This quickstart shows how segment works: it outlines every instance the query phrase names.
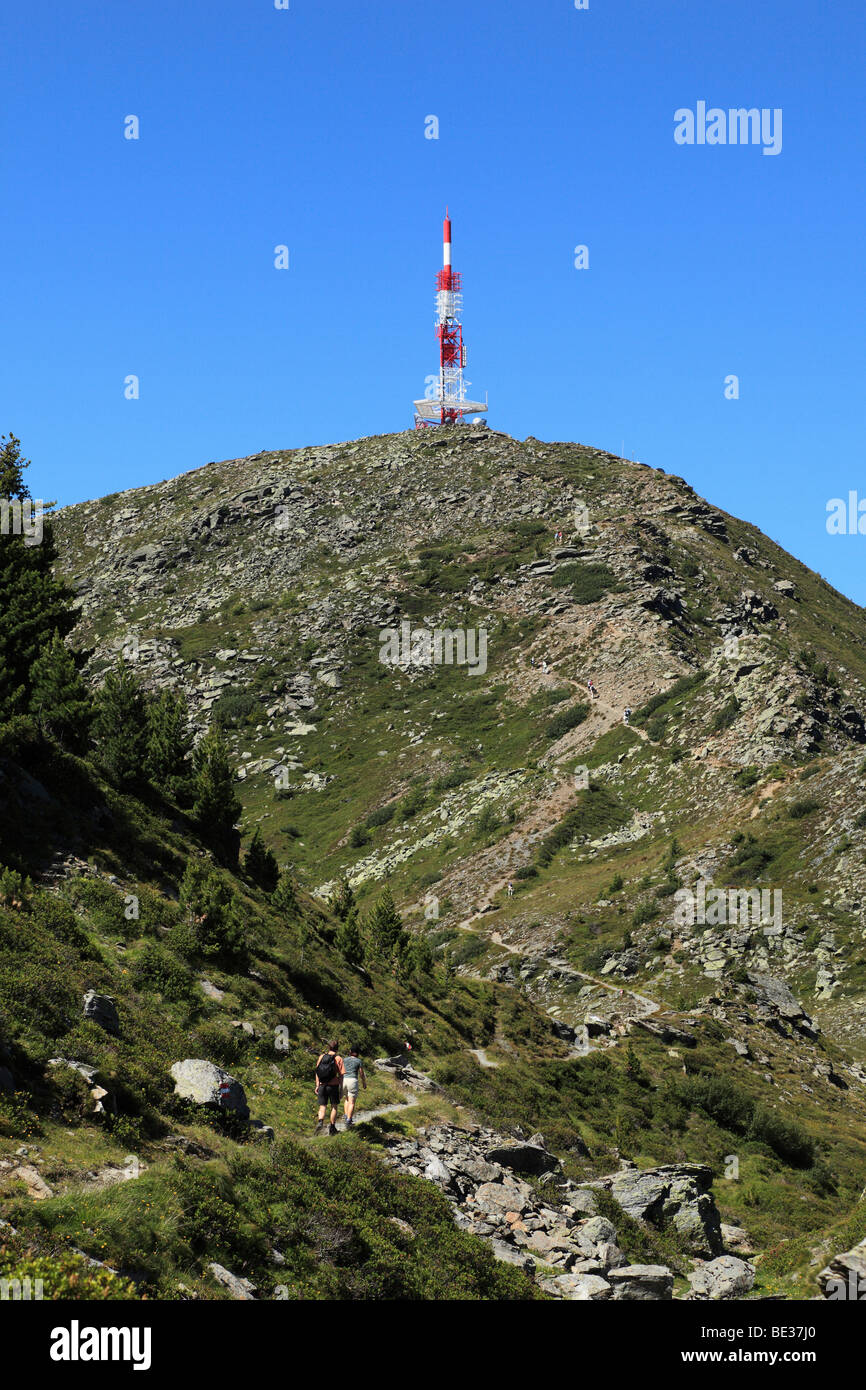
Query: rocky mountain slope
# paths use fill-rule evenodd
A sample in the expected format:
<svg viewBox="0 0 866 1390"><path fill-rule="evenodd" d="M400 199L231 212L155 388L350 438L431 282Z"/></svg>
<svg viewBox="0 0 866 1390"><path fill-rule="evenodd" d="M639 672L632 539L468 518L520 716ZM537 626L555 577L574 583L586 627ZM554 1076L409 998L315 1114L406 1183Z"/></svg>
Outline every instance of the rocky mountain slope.
<svg viewBox="0 0 866 1390"><path fill-rule="evenodd" d="M302 1067L328 1028L360 1030L370 1052L394 1051L408 1032L435 1087L403 1114L384 1114L366 1127L365 1152L443 1192L436 1218L461 1228L536 1292L567 1298L820 1296L819 1271L866 1236L862 1150L866 1112L866 953L862 941L866 768L866 614L757 530L702 501L683 479L577 444L519 441L483 428L461 427L251 456L64 510L57 519L59 568L76 592L81 619L73 637L95 685L121 652L149 689L180 689L197 733L218 720L228 732L247 838L256 826L301 884L315 936L312 973L298 962L297 943L278 951L295 976L297 1065L283 1082L241 1049L215 1054L195 1010L178 1010L175 1027L197 1039L182 1055L220 1062L262 1096L261 1116L287 1143L303 1130ZM29 786L19 763L18 810L45 794L58 800L53 857L35 840L26 861L62 898L88 877L120 892L143 882L170 900L192 831L182 822L137 827L134 864L111 828L75 818L56 769ZM430 942L441 993L412 998L399 980L356 981L333 953L328 901L343 880L366 910L388 882L406 923ZM260 1037L274 1028L273 1000L225 970L208 972L208 1028L226 1037L228 1011ZM541 1131L551 1167L518 1180L489 1153ZM704 1244L685 1237L675 1213L698 1208L717 1235ZM397 1103L403 1083L380 1070L381 1104ZM116 948L100 986L122 998ZM148 866L148 839L172 845L161 864ZM441 652L463 640L468 662L440 662ZM165 1161L165 1136L152 1135L152 1165ZM647 1202L628 1201L634 1171ZM326 988L312 978L325 968L340 974ZM100 987L94 971L82 969L78 985ZM140 975L137 1009L151 1009ZM519 1296L490 1284L487 1297Z"/></svg>

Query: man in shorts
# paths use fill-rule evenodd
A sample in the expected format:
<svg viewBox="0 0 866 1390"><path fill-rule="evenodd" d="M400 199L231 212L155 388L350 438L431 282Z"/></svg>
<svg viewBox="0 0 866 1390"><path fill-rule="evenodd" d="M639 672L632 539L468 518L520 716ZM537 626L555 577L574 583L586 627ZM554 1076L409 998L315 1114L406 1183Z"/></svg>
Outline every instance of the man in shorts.
<svg viewBox="0 0 866 1390"><path fill-rule="evenodd" d="M366 1076L363 1064L357 1047L351 1047L349 1052L343 1060L343 1092L345 1107L345 1114L346 1128L352 1127L354 1120L354 1112L358 1094L359 1083L366 1089Z"/></svg>
<svg viewBox="0 0 866 1390"><path fill-rule="evenodd" d="M336 1122L344 1072L343 1058L338 1055L338 1041L328 1043L328 1050L322 1053L316 1064L315 1073L315 1091L319 1106L317 1123L315 1129L316 1134L321 1133L329 1106L330 1112L329 1135L337 1134Z"/></svg>

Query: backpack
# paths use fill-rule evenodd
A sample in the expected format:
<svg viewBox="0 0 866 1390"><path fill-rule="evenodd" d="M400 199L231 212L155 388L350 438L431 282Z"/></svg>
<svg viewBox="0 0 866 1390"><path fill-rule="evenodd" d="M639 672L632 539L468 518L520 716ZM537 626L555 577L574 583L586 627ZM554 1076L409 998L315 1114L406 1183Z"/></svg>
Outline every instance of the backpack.
<svg viewBox="0 0 866 1390"><path fill-rule="evenodd" d="M316 1068L316 1075L319 1082L326 1085L333 1083L338 1075L338 1070L336 1056L328 1051L321 1059Z"/></svg>

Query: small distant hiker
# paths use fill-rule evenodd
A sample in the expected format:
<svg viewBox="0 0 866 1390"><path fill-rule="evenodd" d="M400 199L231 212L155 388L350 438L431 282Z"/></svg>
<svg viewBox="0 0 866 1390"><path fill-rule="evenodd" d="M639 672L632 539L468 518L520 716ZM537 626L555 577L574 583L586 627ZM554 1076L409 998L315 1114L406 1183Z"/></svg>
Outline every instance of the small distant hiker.
<svg viewBox="0 0 866 1390"><path fill-rule="evenodd" d="M534 655L530 655L530 666L534 668L535 664L535 659Z"/></svg>
<svg viewBox="0 0 866 1390"><path fill-rule="evenodd" d="M507 885L507 894L509 898L513 898L514 892L513 884L510 880Z"/></svg>
<svg viewBox="0 0 866 1390"><path fill-rule="evenodd" d="M588 691L592 699L598 699L598 692L591 677L587 683Z"/></svg>
<svg viewBox="0 0 866 1390"><path fill-rule="evenodd" d="M333 1041L317 1060L315 1071L315 1090L319 1106L317 1123L315 1129L316 1135L322 1132L327 1112L330 1107L329 1135L337 1134L336 1122L344 1072L344 1060L338 1053L338 1041Z"/></svg>
<svg viewBox="0 0 866 1390"><path fill-rule="evenodd" d="M346 1129L351 1128L354 1122L354 1112L360 1083L365 1091L367 1084L365 1070L357 1047L353 1046L343 1060L343 1089Z"/></svg>
<svg viewBox="0 0 866 1390"><path fill-rule="evenodd" d="M623 715L624 724L627 726L629 725L632 712L630 707L625 707Z"/></svg>

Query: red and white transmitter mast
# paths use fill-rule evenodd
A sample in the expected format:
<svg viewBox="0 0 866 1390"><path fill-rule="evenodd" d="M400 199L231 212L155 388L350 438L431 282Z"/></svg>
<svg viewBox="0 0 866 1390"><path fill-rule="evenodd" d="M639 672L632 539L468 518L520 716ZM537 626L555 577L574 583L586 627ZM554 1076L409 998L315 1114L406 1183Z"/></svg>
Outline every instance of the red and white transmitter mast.
<svg viewBox="0 0 866 1390"><path fill-rule="evenodd" d="M435 308L440 362L438 379L430 377L425 399L415 401L415 428L460 423L466 414L487 415L488 403L466 400L466 385L463 374L466 363L466 350L463 340L461 317L462 303L462 276L452 270L451 251L451 221L446 208L443 230L443 268L437 273Z"/></svg>

